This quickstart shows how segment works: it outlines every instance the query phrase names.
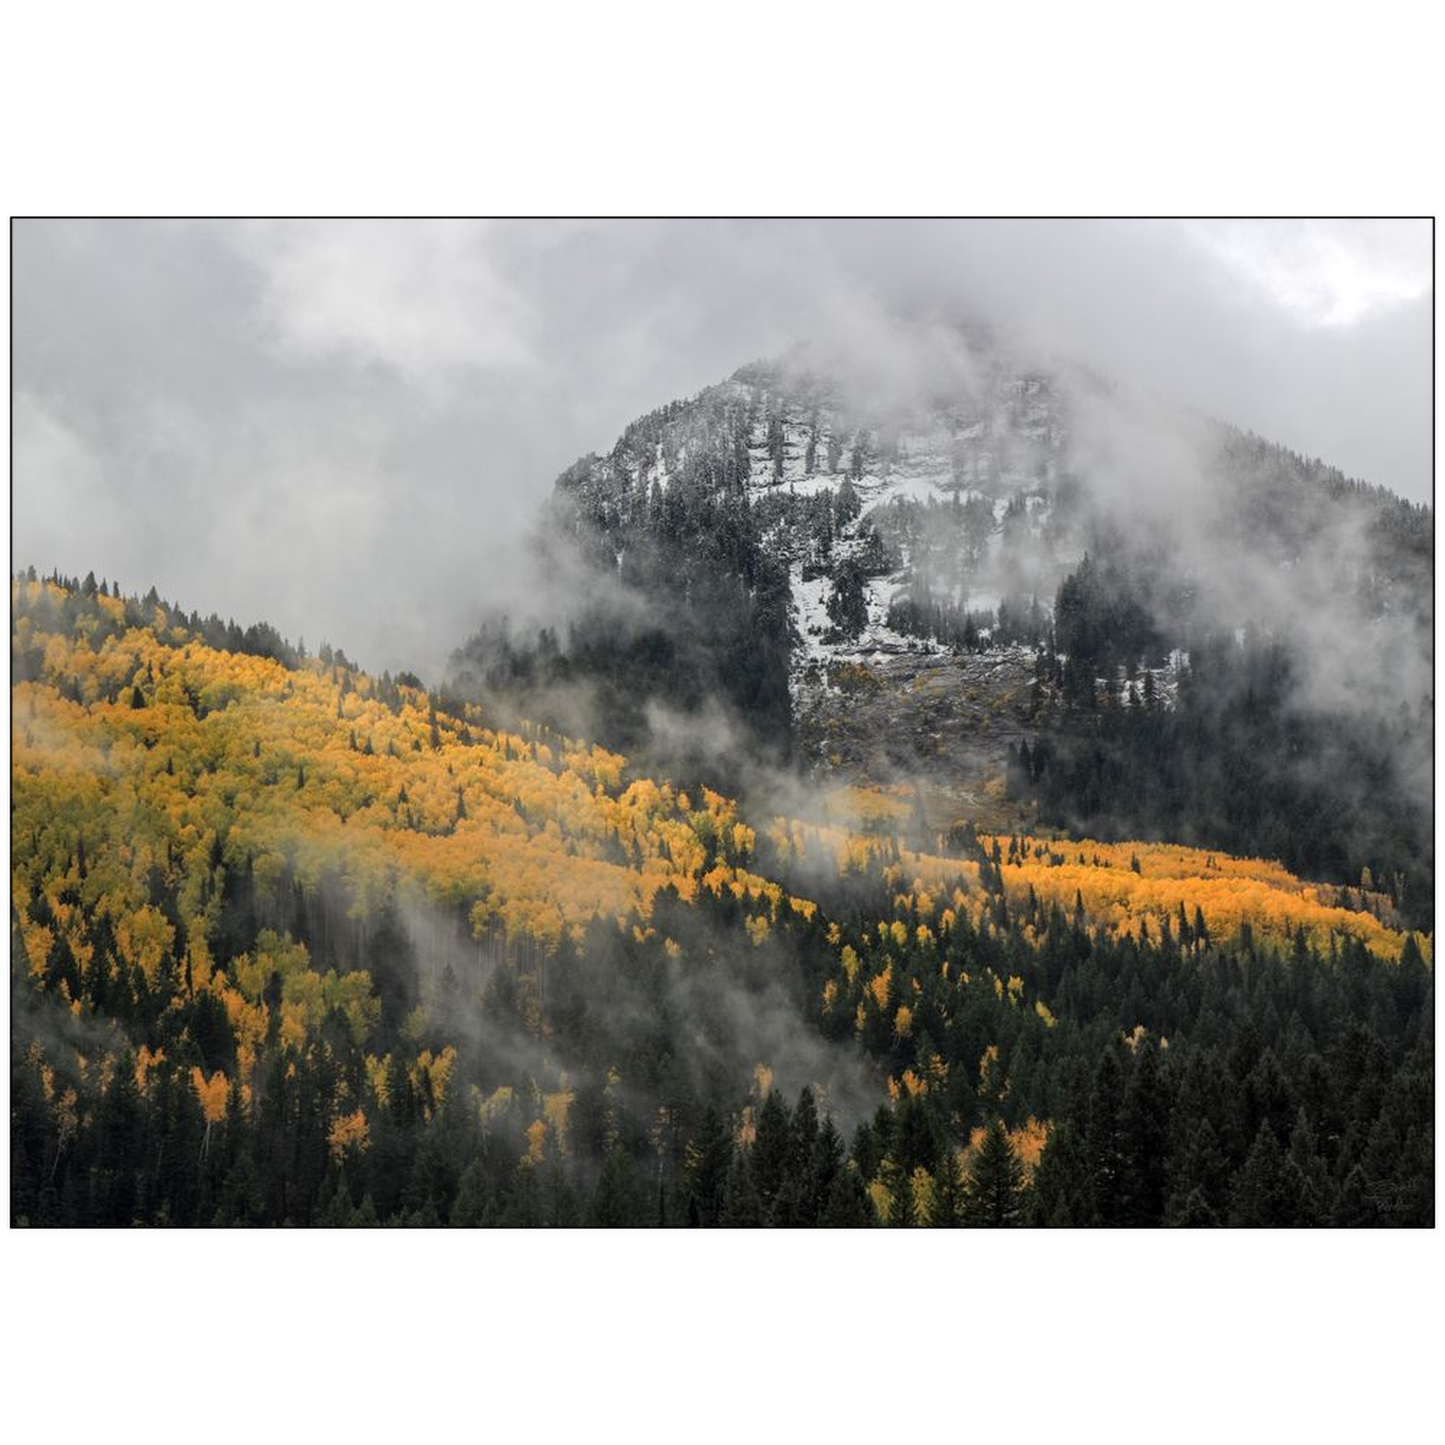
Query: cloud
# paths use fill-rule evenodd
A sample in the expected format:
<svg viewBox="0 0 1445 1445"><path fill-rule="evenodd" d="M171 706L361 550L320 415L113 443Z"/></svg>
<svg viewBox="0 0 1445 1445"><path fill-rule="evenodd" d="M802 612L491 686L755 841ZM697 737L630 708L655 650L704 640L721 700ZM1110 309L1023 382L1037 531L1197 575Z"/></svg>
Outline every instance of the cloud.
<svg viewBox="0 0 1445 1445"><path fill-rule="evenodd" d="M1208 221L1187 224L1187 233L1258 291L1310 327L1348 326L1383 309L1429 295L1432 285L1430 222L1347 220L1326 223L1304 219L1260 221Z"/></svg>
<svg viewBox="0 0 1445 1445"><path fill-rule="evenodd" d="M125 545L108 549L108 560L98 564L89 561L76 536L76 519L86 518L102 532L122 542L127 528L123 502L100 456L47 399L26 389L16 390L12 410L12 464L15 478L13 522L15 535L26 539L27 548L81 573L97 568L97 576L124 565Z"/></svg>
<svg viewBox="0 0 1445 1445"><path fill-rule="evenodd" d="M357 220L332 222L270 222L244 226L234 233L240 252L257 268L262 280L261 311L277 343L304 356L380 365L427 384L456 371L530 367L538 362L529 339L534 322L528 303L493 264L487 224L478 222Z"/></svg>
<svg viewBox="0 0 1445 1445"><path fill-rule="evenodd" d="M1241 425L1420 500L1430 495L1430 296L1395 294L1420 279L1418 231L1314 233L1343 294L1357 319L1306 325L1295 306L1189 227L1171 222L282 222L20 222L14 227L14 386L31 411L17 416L14 549L18 563L115 573L200 609L270 620L291 636L326 637L370 666L435 671L488 610L525 611L528 534L557 474L585 451L606 451L631 419L807 338L851 356L860 386L878 389L900 374L894 317L980 317L1038 355L1069 358ZM1305 241L1263 240L1279 274Z"/></svg>

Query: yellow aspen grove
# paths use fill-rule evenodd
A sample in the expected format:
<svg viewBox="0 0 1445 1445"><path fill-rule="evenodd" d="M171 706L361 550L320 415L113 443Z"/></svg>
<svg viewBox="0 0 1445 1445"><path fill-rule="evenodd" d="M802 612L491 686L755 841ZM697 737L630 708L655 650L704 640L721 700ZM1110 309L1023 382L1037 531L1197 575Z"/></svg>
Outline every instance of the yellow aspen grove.
<svg viewBox="0 0 1445 1445"><path fill-rule="evenodd" d="M18 1033L12 1055L14 1222L127 1224L872 1226L993 1222L1163 1224L1267 1223L1281 1211L1316 1225L1378 1223L1387 1197L1412 1224L1428 1217L1427 1134L1401 1123L1428 1083L1433 946L1403 875L1351 865L1335 883L1309 882L1275 862L1178 845L977 832L945 796L825 783L789 817L766 812L561 732L478 683L465 697L361 669L329 645L312 655L271 632L27 576L13 583L12 930ZM1094 1113L1119 1148L1097 1167L1133 1172L1120 1188L1095 1188ZM1209 1096L1212 1140L1172 1112ZM997 794L988 816L1006 818L1018 801ZM1224 1065L1237 1086L1209 1095Z"/></svg>

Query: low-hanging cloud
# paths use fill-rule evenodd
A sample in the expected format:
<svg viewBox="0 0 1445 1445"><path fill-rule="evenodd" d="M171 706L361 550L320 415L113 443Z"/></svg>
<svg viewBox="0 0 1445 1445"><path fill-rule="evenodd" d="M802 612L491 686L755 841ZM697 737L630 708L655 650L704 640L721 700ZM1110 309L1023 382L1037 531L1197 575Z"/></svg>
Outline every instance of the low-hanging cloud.
<svg viewBox="0 0 1445 1445"><path fill-rule="evenodd" d="M439 674L450 651L488 611L523 611L534 574L526 539L555 476L581 452L606 449L630 419L808 337L853 358L859 386L877 396L911 385L916 349L897 347L894 317L979 318L1039 358L1068 358L1256 431L1418 500L1429 495L1430 310L1427 227L1227 231L1167 222L32 222L15 226L15 561L118 576L130 590L155 586L191 608L272 621L290 635L337 642L366 664ZM1312 271L1310 286L1270 289L1282 265Z"/></svg>

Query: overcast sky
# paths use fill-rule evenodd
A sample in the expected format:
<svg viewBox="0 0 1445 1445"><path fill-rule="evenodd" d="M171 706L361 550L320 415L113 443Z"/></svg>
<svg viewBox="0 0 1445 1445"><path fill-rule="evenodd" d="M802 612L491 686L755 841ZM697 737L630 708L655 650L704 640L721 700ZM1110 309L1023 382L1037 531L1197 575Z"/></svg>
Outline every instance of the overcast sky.
<svg viewBox="0 0 1445 1445"><path fill-rule="evenodd" d="M14 230L14 563L118 577L128 592L152 585L190 608L273 622L290 636L338 643L365 665L435 672L484 611L526 587L523 540L555 476L582 452L607 450L630 419L807 337L838 336L862 347L895 312L976 313L1026 346L1072 358L1124 383L1145 386L1421 501L1431 492L1431 237L1428 223L961 222L957 223L276 223L16 222Z"/></svg>

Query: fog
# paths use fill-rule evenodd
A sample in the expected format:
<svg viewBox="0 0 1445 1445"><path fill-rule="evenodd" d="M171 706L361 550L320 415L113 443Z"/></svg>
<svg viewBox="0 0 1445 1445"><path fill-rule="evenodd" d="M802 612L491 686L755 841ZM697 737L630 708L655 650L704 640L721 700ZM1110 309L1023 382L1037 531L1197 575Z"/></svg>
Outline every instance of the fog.
<svg viewBox="0 0 1445 1445"><path fill-rule="evenodd" d="M19 222L14 226L13 563L118 578L128 592L152 586L191 609L274 623L290 636L339 644L364 665L439 674L448 654L492 608L519 610L533 584L526 540L556 475L582 452L607 450L630 419L806 338L827 339L881 387L898 377L897 318L979 319L1033 355L1071 359L1108 378L1232 422L1418 501L1430 497L1431 237L1429 223L885 222Z"/></svg>

